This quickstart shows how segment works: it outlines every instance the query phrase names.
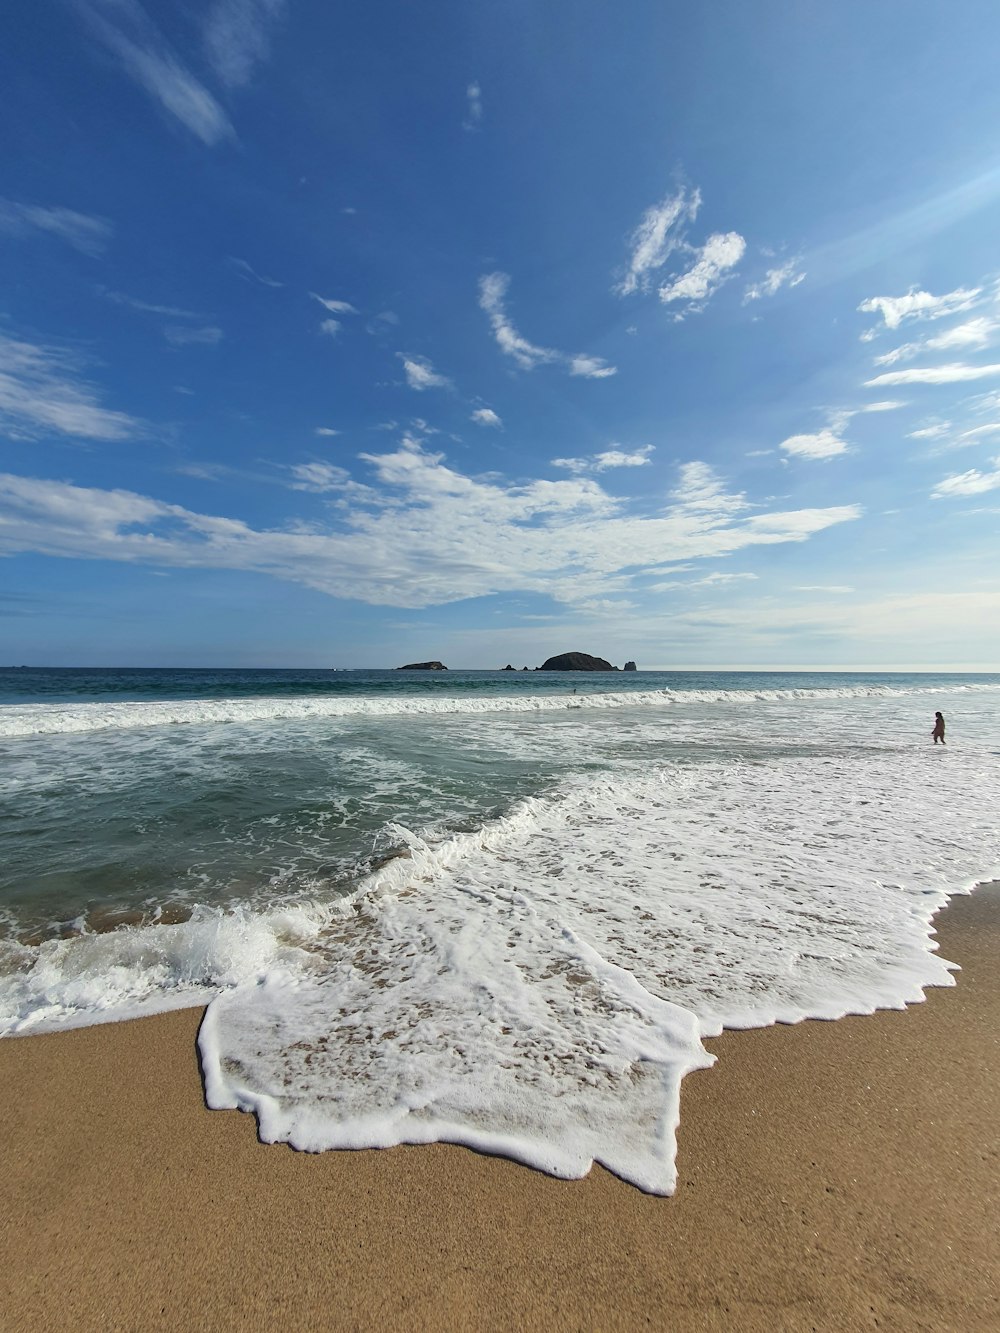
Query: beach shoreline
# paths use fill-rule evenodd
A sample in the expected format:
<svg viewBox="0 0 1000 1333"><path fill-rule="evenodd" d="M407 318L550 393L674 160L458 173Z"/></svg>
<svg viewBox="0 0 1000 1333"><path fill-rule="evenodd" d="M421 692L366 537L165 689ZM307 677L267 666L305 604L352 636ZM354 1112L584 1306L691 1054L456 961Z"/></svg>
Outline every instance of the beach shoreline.
<svg viewBox="0 0 1000 1333"><path fill-rule="evenodd" d="M5 1329L178 1328L568 1328L977 1330L1000 1327L1000 1266L995 1239L1000 1183L995 1117L1000 1098L1000 883L953 900L935 921L940 953L962 966L954 988L934 988L924 1003L868 1016L728 1033L705 1043L720 1060L682 1083L677 1192L671 1198L648 1196L596 1166L584 1181L559 1181L513 1162L446 1145L310 1155L259 1143L251 1116L205 1108L195 1043L202 1010L181 1010L123 1023L0 1041L4 1207L0 1305Z"/></svg>

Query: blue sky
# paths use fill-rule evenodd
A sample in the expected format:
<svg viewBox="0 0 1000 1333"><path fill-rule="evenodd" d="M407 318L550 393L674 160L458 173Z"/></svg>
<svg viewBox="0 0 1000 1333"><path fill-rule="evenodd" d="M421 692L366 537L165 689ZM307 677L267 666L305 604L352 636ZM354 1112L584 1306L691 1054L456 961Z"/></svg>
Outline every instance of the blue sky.
<svg viewBox="0 0 1000 1333"><path fill-rule="evenodd" d="M40 0L0 18L0 90L6 146L0 179L0 662L42 664L389 666L433 656L453 667L535 665L555 651L582 650L641 666L1000 667L1000 86L995 72L1000 17L993 0L680 4L606 0L333 4L312 0L210 0L200 5L132 0Z"/></svg>

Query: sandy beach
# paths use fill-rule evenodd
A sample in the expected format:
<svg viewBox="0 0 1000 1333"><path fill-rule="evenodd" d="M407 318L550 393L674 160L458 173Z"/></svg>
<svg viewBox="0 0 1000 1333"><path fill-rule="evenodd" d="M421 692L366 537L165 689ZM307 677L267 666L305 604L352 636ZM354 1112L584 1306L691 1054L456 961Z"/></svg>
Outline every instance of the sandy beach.
<svg viewBox="0 0 1000 1333"><path fill-rule="evenodd" d="M581 1182L561 1182L511 1162L444 1145L312 1156L259 1143L251 1116L205 1109L195 1046L201 1010L1 1043L3 1226L0 1321L5 1329L513 1328L814 1329L984 1330L1000 1328L1000 1135L996 1124L1000 1095L1000 884L954 901L937 919L941 953L963 966L956 988L931 990L924 1004L867 1017L725 1034L708 1045L720 1058L714 1069L690 1075L683 1085L678 1190L672 1198L649 1197L597 1167Z"/></svg>

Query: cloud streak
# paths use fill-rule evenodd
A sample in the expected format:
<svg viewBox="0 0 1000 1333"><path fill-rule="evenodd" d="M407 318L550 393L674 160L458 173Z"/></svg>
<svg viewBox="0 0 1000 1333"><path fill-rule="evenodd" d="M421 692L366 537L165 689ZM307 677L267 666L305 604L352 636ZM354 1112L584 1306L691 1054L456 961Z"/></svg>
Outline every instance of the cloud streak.
<svg viewBox="0 0 1000 1333"><path fill-rule="evenodd" d="M160 32L136 0L75 0L76 7L94 33L117 59L122 69L154 102L208 147L235 138L235 132L225 112L208 90L184 67Z"/></svg>
<svg viewBox="0 0 1000 1333"><path fill-rule="evenodd" d="M634 513L588 478L518 483L465 476L409 439L392 452L359 456L372 470L378 489L353 483L344 470L324 464L304 464L292 471L293 483L316 493L348 490L351 504L329 510L329 526L295 524L281 530L256 530L239 520L203 514L127 491L107 491L12 475L0 476L0 549L178 567L252 570L309 586L333 596L414 609L503 592L532 590L576 606L629 592L643 573L700 559L716 560L749 547L802 541L860 515L856 505L752 514L745 497L729 492L705 463L685 464L673 497L653 516Z"/></svg>
<svg viewBox="0 0 1000 1333"><path fill-rule="evenodd" d="M117 441L131 438L140 432L141 422L123 413L101 406L97 388L81 377L79 359L65 350L16 339L0 334L0 427L16 438L32 438L51 433L89 440Z"/></svg>
<svg viewBox="0 0 1000 1333"><path fill-rule="evenodd" d="M1000 364L992 364L976 366L962 363L953 363L932 367L915 368L885 373L865 382L866 387L878 387L905 384L945 384L971 381L1000 375Z"/></svg>
<svg viewBox="0 0 1000 1333"><path fill-rule="evenodd" d="M81 213L65 207L48 207L21 203L0 198L0 233L15 236L24 236L36 231L53 235L89 257L98 257L105 251L112 234L112 226L106 219Z"/></svg>
<svg viewBox="0 0 1000 1333"><path fill-rule="evenodd" d="M507 313L506 296L510 281L509 275L495 271L480 278L479 287L479 304L488 317L497 345L523 369L530 370L546 364L561 364L567 367L571 375L592 379L601 379L616 375L617 368L610 365L602 358L584 354L570 354L532 344L516 330Z"/></svg>

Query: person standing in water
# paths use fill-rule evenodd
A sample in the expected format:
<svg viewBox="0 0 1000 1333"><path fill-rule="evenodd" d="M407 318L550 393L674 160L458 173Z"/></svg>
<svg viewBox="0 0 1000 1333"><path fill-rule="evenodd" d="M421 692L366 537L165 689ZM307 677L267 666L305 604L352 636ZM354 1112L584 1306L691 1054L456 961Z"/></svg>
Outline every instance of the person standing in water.
<svg viewBox="0 0 1000 1333"><path fill-rule="evenodd" d="M938 710L935 714L935 723L931 734L935 745L939 742L945 745L945 721L942 713Z"/></svg>

